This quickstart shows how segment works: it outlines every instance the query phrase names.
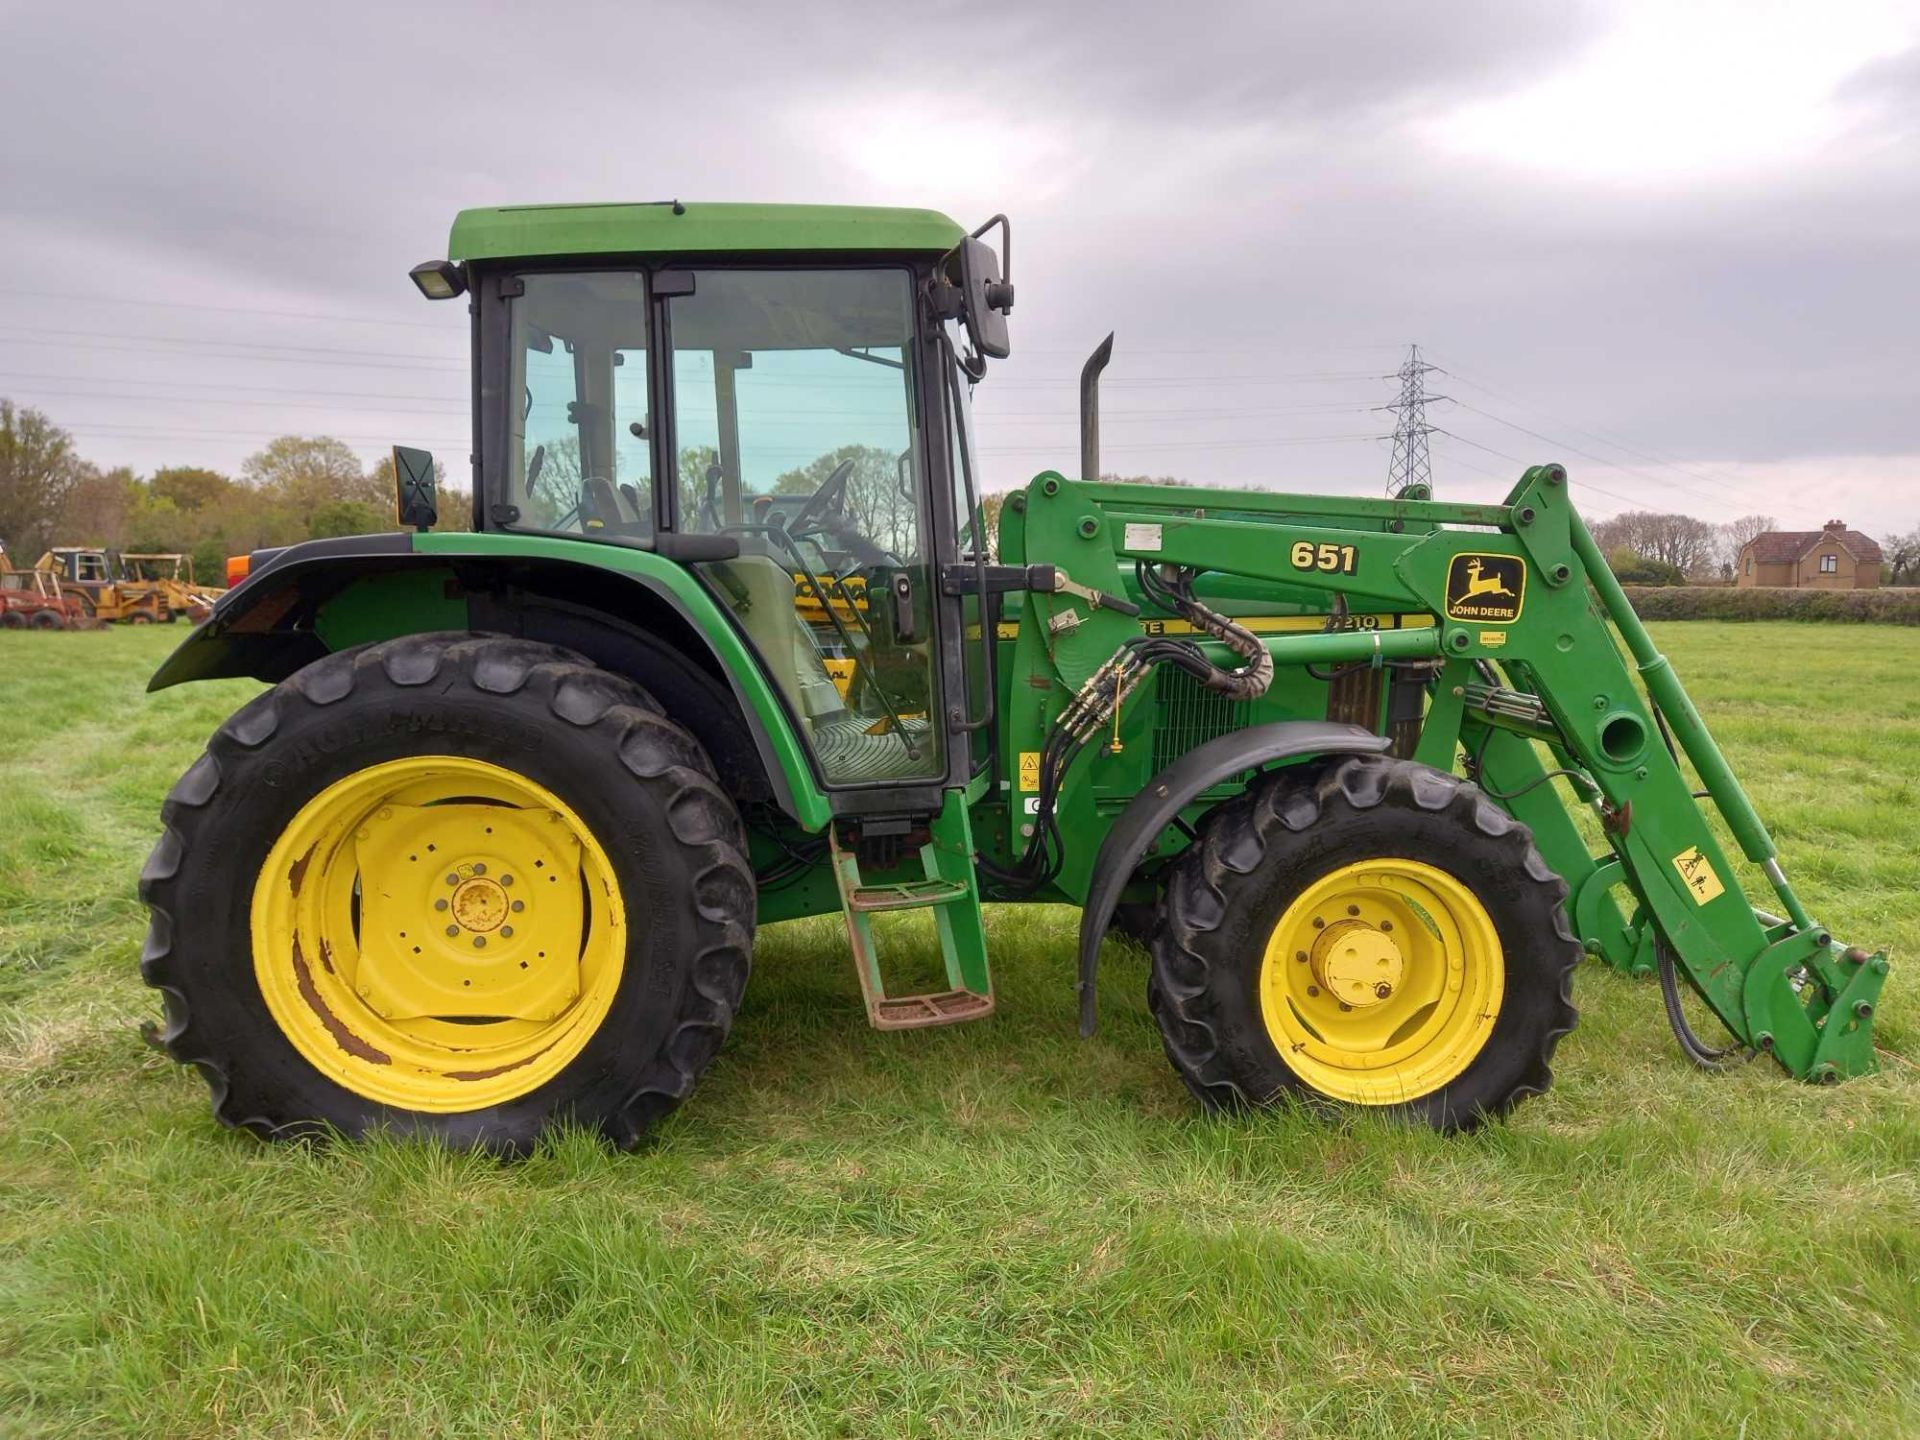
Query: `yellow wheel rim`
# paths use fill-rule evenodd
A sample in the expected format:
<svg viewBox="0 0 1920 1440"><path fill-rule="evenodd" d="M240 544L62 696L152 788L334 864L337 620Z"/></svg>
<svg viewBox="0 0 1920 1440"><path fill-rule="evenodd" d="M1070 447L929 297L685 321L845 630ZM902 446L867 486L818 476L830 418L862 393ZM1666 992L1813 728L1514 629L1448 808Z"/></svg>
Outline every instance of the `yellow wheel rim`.
<svg viewBox="0 0 1920 1440"><path fill-rule="evenodd" d="M1262 1013L1270 1037L1287 1066L1313 1089L1338 1100L1365 1105L1390 1105L1430 1094L1461 1074L1481 1051L1496 1021L1504 992L1504 958L1497 931L1484 906L1465 884L1438 868L1410 859L1380 858L1343 866L1316 881L1288 906L1268 938L1258 983Z"/></svg>
<svg viewBox="0 0 1920 1440"><path fill-rule="evenodd" d="M578 815L551 792L510 770L459 756L422 756L371 766L329 786L300 809L272 849L253 886L251 927L255 976L274 1022L305 1059L348 1090L375 1102L417 1111L446 1113L486 1108L528 1094L565 1069L604 1022L619 986L627 947L627 920L616 878L604 850Z"/></svg>

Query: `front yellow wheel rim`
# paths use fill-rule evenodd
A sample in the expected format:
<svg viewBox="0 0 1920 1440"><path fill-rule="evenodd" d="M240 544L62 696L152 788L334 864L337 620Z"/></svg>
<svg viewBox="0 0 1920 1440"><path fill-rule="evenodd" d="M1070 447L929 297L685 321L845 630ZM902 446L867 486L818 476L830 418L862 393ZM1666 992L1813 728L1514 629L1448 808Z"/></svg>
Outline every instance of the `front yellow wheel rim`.
<svg viewBox="0 0 1920 1440"><path fill-rule="evenodd" d="M1482 1050L1496 1022L1504 993L1504 958L1494 921L1470 888L1447 872L1418 861L1389 857L1348 864L1317 880L1289 904L1269 936L1258 981L1261 1010L1270 1037L1286 1065L1312 1088L1337 1100L1366 1105L1391 1105L1428 1095L1458 1077Z"/></svg>
<svg viewBox="0 0 1920 1440"><path fill-rule="evenodd" d="M465 757L421 756L371 766L329 786L301 807L268 855L253 887L251 925L255 975L272 1019L296 1050L321 1072L366 1100L417 1111L447 1113L487 1108L529 1094L571 1064L605 1020L620 983L627 947L627 916L606 851L573 809L543 787L508 769Z"/></svg>

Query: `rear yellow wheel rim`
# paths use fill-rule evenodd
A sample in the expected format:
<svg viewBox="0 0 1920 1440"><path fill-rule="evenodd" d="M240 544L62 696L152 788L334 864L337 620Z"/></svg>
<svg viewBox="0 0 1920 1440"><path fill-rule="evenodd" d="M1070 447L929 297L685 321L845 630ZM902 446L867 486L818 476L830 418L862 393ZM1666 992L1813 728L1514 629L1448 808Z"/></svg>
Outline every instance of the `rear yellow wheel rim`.
<svg viewBox="0 0 1920 1440"><path fill-rule="evenodd" d="M1504 992L1504 958L1494 922L1473 891L1454 876L1420 861L1387 857L1345 865L1314 882L1288 906L1268 938L1258 985L1262 1014L1270 1037L1287 1066L1313 1089L1338 1100L1365 1105L1391 1105L1432 1093L1458 1077L1483 1049L1498 1016Z"/></svg>
<svg viewBox="0 0 1920 1440"><path fill-rule="evenodd" d="M553 793L511 770L460 756L421 756L371 766L329 786L301 808L271 850L253 886L251 927L255 976L275 1024L308 1062L352 1092L374 1102L416 1111L450 1113L495 1106L532 1092L570 1065L605 1020L619 986L627 947L627 916L608 856L581 818Z"/></svg>

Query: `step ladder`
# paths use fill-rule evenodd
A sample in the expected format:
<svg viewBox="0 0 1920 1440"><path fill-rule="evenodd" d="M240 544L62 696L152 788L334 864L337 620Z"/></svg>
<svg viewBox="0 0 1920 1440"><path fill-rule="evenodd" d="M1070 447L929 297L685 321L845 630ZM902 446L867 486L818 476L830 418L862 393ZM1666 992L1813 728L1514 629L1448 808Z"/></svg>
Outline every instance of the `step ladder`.
<svg viewBox="0 0 1920 1440"><path fill-rule="evenodd" d="M918 851L924 878L871 884L864 882L855 850L844 845L837 829L830 833L832 861L847 926L849 941L871 1025L880 1031L925 1028L983 1018L994 1012L994 1001L987 960L983 918L975 875L973 843L964 792L948 791L941 811L929 827L929 841ZM949 988L940 992L892 996L886 991L871 922L872 915L922 909L932 910Z"/></svg>

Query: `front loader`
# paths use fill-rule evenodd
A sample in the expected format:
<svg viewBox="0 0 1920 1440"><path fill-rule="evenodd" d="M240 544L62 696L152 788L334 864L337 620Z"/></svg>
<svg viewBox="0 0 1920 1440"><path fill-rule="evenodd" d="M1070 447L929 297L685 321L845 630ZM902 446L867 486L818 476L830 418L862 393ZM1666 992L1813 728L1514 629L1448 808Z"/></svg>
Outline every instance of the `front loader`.
<svg viewBox="0 0 1920 1440"><path fill-rule="evenodd" d="M164 1045L208 1078L219 1118L269 1136L387 1129L515 1153L564 1120L629 1146L688 1095L736 1018L759 924L838 912L870 1024L897 1031L984 1019L996 1006L982 902L1078 905L1077 1007L1083 1032L1097 1024L1102 940L1123 930L1151 951L1149 1002L1178 1076L1205 1105L1234 1109L1295 1098L1467 1129L1546 1087L1581 954L1658 978L1677 1037L1698 1064L1750 1049L1804 1080L1836 1081L1874 1068L1871 1022L1888 959L1835 941L1791 890L1767 831L1582 524L1561 466L1533 466L1495 506L1126 484L1098 480L1098 350L1083 379L1081 479L1047 471L1007 497L988 536L967 406L974 387L1009 349L1005 219L969 232L931 211L671 204L469 210L414 282L430 299L466 298L474 354L473 529L437 530L431 456L395 450L401 531L260 551L152 684L249 675L271 685L224 724L169 796L141 889L153 916L142 972L165 996ZM945 964L938 989L903 991L883 951L893 914L930 922ZM1690 990L1733 1039L1710 1048L1681 1008ZM1735 860L1757 866L1773 896L1757 907Z"/></svg>

